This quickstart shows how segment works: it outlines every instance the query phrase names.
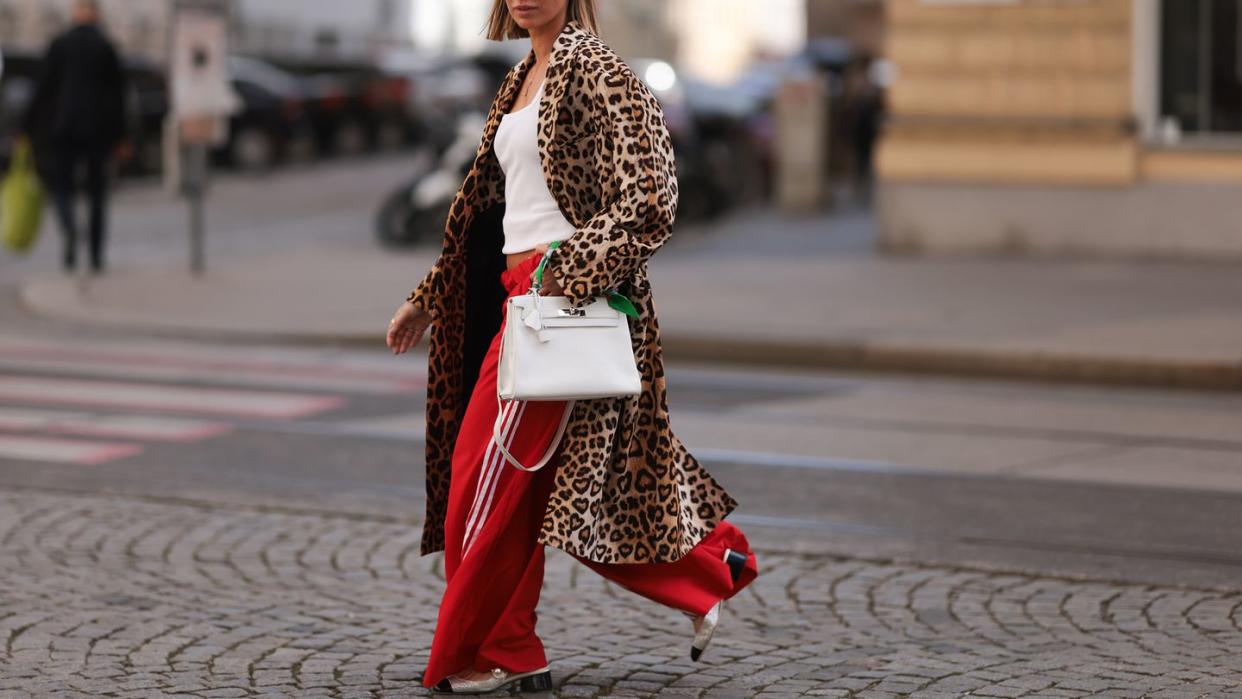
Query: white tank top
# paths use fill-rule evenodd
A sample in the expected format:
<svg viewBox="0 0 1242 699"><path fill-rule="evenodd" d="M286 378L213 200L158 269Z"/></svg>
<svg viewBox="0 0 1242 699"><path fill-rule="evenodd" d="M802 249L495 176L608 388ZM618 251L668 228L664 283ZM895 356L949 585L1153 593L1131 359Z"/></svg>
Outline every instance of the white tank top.
<svg viewBox="0 0 1242 699"><path fill-rule="evenodd" d="M575 231L573 225L564 217L547 187L541 165L537 142L537 117L545 80L541 82L530 103L513 113L503 114L494 139L494 150L505 177L504 195L505 207L503 222L504 241L502 252L508 254L532 249L538 244L569 238Z"/></svg>

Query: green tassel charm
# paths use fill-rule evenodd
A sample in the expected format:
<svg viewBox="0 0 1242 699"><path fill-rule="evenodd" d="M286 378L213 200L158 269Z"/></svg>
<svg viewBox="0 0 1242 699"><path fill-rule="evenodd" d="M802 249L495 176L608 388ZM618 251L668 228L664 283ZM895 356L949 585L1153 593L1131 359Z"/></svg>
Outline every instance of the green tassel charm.
<svg viewBox="0 0 1242 699"><path fill-rule="evenodd" d="M612 308L634 318L638 318L639 314L637 310L630 300L624 295L611 289L606 291L608 299L608 305Z"/></svg>

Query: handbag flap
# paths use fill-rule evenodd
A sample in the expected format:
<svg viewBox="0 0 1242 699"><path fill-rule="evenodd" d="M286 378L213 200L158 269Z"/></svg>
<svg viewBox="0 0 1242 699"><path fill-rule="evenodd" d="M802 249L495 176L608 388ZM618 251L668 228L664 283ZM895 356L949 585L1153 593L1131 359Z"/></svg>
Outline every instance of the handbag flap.
<svg viewBox="0 0 1242 699"><path fill-rule="evenodd" d="M581 317L569 317L543 316L543 322L544 327L573 327L596 326L616 326L619 322L619 314L612 317L589 316Z"/></svg>
<svg viewBox="0 0 1242 699"><path fill-rule="evenodd" d="M593 301L579 308L573 308L565 296L534 296L527 294L511 297L510 303L521 310L522 319L531 311L534 302L538 303L543 327L615 326L621 321L622 313L608 305L606 297L600 296Z"/></svg>

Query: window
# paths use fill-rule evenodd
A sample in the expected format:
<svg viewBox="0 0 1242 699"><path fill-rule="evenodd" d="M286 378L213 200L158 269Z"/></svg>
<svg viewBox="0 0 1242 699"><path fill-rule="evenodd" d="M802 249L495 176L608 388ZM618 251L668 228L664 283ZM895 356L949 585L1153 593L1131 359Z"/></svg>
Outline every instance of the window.
<svg viewBox="0 0 1242 699"><path fill-rule="evenodd" d="M1176 134L1242 134L1242 0L1161 0L1161 60L1160 103L1162 130Z"/></svg>

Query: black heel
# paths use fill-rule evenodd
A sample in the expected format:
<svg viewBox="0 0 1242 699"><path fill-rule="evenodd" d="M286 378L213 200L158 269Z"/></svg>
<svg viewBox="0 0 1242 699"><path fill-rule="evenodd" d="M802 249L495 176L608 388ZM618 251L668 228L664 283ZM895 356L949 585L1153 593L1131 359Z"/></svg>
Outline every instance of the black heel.
<svg viewBox="0 0 1242 699"><path fill-rule="evenodd" d="M725 561L730 569L732 580L735 584L739 580L745 568L748 557L740 552L728 550Z"/></svg>
<svg viewBox="0 0 1242 699"><path fill-rule="evenodd" d="M546 671L541 673L520 678L519 683L520 687L520 691L527 692L552 690L553 686L550 671Z"/></svg>

